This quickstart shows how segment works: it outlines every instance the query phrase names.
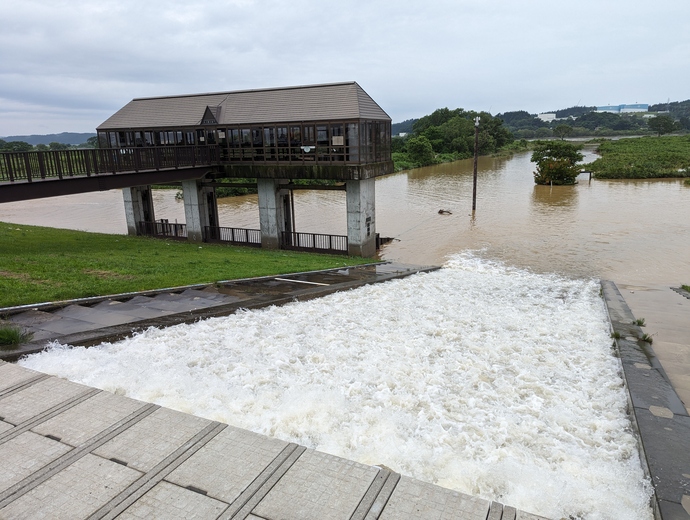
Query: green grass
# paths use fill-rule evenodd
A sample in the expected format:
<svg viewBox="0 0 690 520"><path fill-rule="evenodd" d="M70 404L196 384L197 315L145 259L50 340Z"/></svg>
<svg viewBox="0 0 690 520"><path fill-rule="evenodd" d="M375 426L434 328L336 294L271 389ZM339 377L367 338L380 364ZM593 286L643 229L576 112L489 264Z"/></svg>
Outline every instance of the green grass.
<svg viewBox="0 0 690 520"><path fill-rule="evenodd" d="M10 350L21 344L29 342L33 337L33 333L22 331L19 327L11 325L0 325L0 350Z"/></svg>
<svg viewBox="0 0 690 520"><path fill-rule="evenodd" d="M599 146L598 151L602 156L587 166L593 173L596 178L637 178L690 177L690 135L680 136L648 137L624 139L602 142Z"/></svg>
<svg viewBox="0 0 690 520"><path fill-rule="evenodd" d="M683 285L681 286L683 290L690 292L690 285Z"/></svg>
<svg viewBox="0 0 690 520"><path fill-rule="evenodd" d="M341 266L369 263L373 260L356 257L333 256L278 250L267 250L218 244L194 243L118 235L101 234L4 223L0 223L0 308L17 305L112 294L234 279L333 268Z"/></svg>

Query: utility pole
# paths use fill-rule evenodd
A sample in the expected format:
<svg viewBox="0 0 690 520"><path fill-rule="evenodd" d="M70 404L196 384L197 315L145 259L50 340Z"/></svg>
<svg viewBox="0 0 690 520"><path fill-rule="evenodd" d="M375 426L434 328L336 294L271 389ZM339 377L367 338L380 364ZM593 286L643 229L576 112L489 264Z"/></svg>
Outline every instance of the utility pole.
<svg viewBox="0 0 690 520"><path fill-rule="evenodd" d="M477 175L478 153L478 142L479 126L480 118L478 115L475 119L475 129L474 152L473 179L473 192L472 211L474 215L476 208L477 184Z"/></svg>

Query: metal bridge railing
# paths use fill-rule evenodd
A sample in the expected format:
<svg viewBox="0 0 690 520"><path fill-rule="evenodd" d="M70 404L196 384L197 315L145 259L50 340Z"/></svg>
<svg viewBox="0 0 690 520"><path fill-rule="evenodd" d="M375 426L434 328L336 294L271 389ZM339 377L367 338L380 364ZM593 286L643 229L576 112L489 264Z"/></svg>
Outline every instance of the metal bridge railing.
<svg viewBox="0 0 690 520"><path fill-rule="evenodd" d="M205 226L205 233L206 241L211 242L219 242L245 246L257 247L261 247L261 231L256 229L235 228L227 227L219 227Z"/></svg>
<svg viewBox="0 0 690 520"><path fill-rule="evenodd" d="M137 223L137 228L138 234L158 238L168 238L186 240L187 238L187 229L186 224L170 223L165 219L153 222L145 221L141 221Z"/></svg>
<svg viewBox="0 0 690 520"><path fill-rule="evenodd" d="M291 232L281 232L281 248L290 250L307 251L334 254L348 254L348 236L307 233Z"/></svg>

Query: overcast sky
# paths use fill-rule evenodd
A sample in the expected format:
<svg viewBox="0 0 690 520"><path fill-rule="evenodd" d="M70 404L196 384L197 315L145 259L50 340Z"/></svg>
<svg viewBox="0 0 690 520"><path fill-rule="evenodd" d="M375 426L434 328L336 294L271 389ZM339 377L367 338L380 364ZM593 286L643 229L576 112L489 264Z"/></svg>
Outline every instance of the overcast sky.
<svg viewBox="0 0 690 520"><path fill-rule="evenodd" d="M524 109L534 114L571 106L678 101L690 98L690 0L471 0L342 0L338 1L270 0L159 1L155 0L0 0L0 136L91 131L132 98L347 81L357 81L396 122L422 116L442 107L484 110L494 113Z"/></svg>

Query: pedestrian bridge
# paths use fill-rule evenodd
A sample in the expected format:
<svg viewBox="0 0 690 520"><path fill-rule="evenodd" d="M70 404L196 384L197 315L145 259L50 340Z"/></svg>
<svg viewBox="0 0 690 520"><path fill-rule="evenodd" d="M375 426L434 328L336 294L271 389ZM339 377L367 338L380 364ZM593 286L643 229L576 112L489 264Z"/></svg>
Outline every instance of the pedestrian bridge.
<svg viewBox="0 0 690 520"><path fill-rule="evenodd" d="M334 84L134 99L98 127L98 148L81 150L10 152L0 154L0 203L122 188L129 235L141 234L141 229L156 224L150 185L180 183L183 190L187 239L194 241L209 240L209 231L220 234L215 190L219 179L256 179L262 247L279 248L287 241L295 245L294 190L305 188L292 182L297 179L309 182L308 189L323 189L323 181L337 181L346 193L348 235L347 254L359 256L372 256L376 253L375 178L393 172L390 117L354 82Z"/></svg>
<svg viewBox="0 0 690 520"><path fill-rule="evenodd" d="M164 147L117 149L90 149L47 151L10 152L0 153L0 203L96 191L125 188L133 186L172 183L190 179L199 179L210 173L220 171L221 165L219 150L216 146L197 147L193 146L170 146Z"/></svg>

